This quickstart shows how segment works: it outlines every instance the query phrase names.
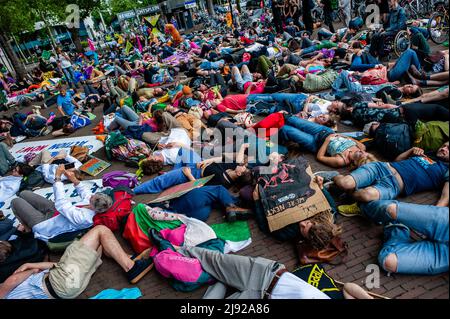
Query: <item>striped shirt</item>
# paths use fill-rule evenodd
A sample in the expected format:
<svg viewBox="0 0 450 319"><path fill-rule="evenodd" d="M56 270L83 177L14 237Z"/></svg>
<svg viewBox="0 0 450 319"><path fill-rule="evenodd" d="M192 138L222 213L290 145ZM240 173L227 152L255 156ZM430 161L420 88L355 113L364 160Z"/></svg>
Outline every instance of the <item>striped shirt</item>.
<svg viewBox="0 0 450 319"><path fill-rule="evenodd" d="M29 278L19 285L7 295L5 299L51 299L46 293L43 286L44 284L43 280L44 276L49 270L46 270L32 275Z"/></svg>

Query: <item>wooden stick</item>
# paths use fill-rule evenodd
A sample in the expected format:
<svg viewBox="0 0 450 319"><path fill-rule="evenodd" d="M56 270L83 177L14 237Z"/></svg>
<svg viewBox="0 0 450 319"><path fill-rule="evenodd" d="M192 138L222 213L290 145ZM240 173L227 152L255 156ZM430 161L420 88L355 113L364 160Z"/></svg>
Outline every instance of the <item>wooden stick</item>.
<svg viewBox="0 0 450 319"><path fill-rule="evenodd" d="M384 299L391 299L391 298L381 295L368 291L366 291L368 294L374 297ZM338 284L343 286L344 284L345 283L335 280L333 281Z"/></svg>

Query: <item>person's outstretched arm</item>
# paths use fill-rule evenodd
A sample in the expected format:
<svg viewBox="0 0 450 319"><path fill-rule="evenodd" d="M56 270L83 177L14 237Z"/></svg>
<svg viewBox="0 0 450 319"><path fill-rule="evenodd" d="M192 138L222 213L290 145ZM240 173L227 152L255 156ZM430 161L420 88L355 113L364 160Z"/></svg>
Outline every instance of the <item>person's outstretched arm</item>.
<svg viewBox="0 0 450 319"><path fill-rule="evenodd" d="M447 207L449 204L449 182L447 181L444 185L441 195L440 199L439 200L436 205L436 206Z"/></svg>

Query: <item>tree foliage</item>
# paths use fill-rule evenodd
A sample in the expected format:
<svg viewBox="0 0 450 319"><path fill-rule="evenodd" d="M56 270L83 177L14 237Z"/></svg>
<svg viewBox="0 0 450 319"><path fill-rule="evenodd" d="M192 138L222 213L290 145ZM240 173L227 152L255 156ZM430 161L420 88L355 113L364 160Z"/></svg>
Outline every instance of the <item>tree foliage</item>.
<svg viewBox="0 0 450 319"><path fill-rule="evenodd" d="M35 11L30 10L29 1L25 0L0 0L0 29L5 33L17 33L22 31L33 30L34 24L38 19Z"/></svg>

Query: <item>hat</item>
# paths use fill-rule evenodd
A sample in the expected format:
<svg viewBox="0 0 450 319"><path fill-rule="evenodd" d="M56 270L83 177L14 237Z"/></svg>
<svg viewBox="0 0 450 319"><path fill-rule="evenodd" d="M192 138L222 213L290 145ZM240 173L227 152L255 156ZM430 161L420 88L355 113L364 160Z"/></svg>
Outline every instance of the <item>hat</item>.
<svg viewBox="0 0 450 319"><path fill-rule="evenodd" d="M192 91L190 87L188 86L183 86L183 87L182 91L184 95L188 95L192 94Z"/></svg>
<svg viewBox="0 0 450 319"><path fill-rule="evenodd" d="M379 122L374 121L372 122L371 122L365 125L363 129L364 134L369 135L370 135L370 130L373 124L377 124Z"/></svg>

